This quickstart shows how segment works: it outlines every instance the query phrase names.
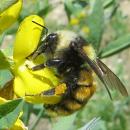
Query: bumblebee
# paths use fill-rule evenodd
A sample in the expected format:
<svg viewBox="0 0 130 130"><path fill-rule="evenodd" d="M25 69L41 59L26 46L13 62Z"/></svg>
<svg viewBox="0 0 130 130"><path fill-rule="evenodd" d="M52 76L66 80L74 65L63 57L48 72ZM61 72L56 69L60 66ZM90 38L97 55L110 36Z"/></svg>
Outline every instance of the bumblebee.
<svg viewBox="0 0 130 130"><path fill-rule="evenodd" d="M45 110L46 108L48 112L50 112L54 115L68 115L78 110L84 106L93 94L95 91L95 85L93 75L94 72L99 78L104 85L111 99L112 99L111 92L110 94L109 88L112 89L118 89L123 96L128 96L128 93L125 87L120 80L102 61L96 57L95 52L92 46L80 36L73 32L68 30L61 30L54 33L52 33L48 34L45 38L40 40L40 44L36 50L32 55L33 60L34 59L39 55L42 53L44 53L48 59L45 63L37 65L32 68L33 71L39 70L45 67L52 67L56 68L58 77L60 77L62 83L60 84L65 83L67 87L66 92L63 94L62 99L59 103L53 105L51 104L44 104ZM50 96L55 94L56 92L56 88L46 91L42 94L46 95Z"/></svg>

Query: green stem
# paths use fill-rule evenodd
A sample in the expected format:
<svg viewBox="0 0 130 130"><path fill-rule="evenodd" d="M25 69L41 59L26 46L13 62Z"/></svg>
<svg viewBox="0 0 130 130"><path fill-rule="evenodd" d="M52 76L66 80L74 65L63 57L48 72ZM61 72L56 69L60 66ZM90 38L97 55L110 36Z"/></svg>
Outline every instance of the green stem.
<svg viewBox="0 0 130 130"><path fill-rule="evenodd" d="M38 123L43 113L44 109L42 108L39 112L37 116L37 118L34 122L31 128L30 129L30 130L34 130Z"/></svg>
<svg viewBox="0 0 130 130"><path fill-rule="evenodd" d="M28 103L27 102L24 108L24 111L23 120L26 126L27 125L29 124L29 120L33 109L33 105Z"/></svg>
<svg viewBox="0 0 130 130"><path fill-rule="evenodd" d="M8 8L17 2L19 0L0 0L0 13L1 13Z"/></svg>

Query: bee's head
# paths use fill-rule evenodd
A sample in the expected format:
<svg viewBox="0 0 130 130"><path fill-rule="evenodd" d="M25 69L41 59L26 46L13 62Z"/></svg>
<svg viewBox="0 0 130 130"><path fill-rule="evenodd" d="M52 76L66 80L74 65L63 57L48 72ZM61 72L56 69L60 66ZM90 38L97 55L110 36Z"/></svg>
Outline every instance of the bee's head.
<svg viewBox="0 0 130 130"><path fill-rule="evenodd" d="M58 37L57 33L49 33L51 34L47 35L44 41L45 43L45 45L44 45L46 49L45 48L46 52L50 52L53 53L56 47L57 43Z"/></svg>
<svg viewBox="0 0 130 130"><path fill-rule="evenodd" d="M42 37L41 35L40 44L40 45L37 49L33 54L32 58L34 59L39 55L42 53L47 52L52 52L52 54L55 49L57 44L56 45L58 38L58 34L56 33L52 33L48 34L48 29L44 26L34 21L31 21L34 23L44 28L45 29L46 37Z"/></svg>
<svg viewBox="0 0 130 130"><path fill-rule="evenodd" d="M45 42L48 46L52 46L51 45L56 43L58 38L58 37L57 33L51 33L46 37Z"/></svg>
<svg viewBox="0 0 130 130"><path fill-rule="evenodd" d="M57 33L51 33L48 35L47 36L48 32L48 29L44 26L34 21L31 21L34 23L44 28L45 29L46 37L43 42L45 42L46 45L50 45L56 42L58 38L58 37Z"/></svg>

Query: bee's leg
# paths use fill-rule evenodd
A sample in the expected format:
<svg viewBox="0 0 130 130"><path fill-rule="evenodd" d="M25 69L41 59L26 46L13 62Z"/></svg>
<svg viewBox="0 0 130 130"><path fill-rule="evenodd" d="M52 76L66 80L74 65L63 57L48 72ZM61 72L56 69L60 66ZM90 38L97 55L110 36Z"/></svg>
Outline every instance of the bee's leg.
<svg viewBox="0 0 130 130"><path fill-rule="evenodd" d="M33 60L34 59L39 55L42 53L44 53L47 47L47 44L45 44L46 42L46 36L44 39L44 31L43 29L41 35L38 45L40 44L40 45L38 48L37 47L35 51L30 54L27 58L27 60L30 56ZM34 23L40 25L34 21L31 21Z"/></svg>
<svg viewBox="0 0 130 130"><path fill-rule="evenodd" d="M34 59L39 55L42 53L44 53L47 47L47 44L41 44L37 49L32 55L32 59Z"/></svg>
<svg viewBox="0 0 130 130"><path fill-rule="evenodd" d="M61 59L57 59L59 58L55 59L50 59L46 62L46 66L50 67L53 66L57 67L64 63L65 62Z"/></svg>
<svg viewBox="0 0 130 130"><path fill-rule="evenodd" d="M45 62L47 63L40 64L33 67L32 66L32 70L35 70L33 71L38 70L39 70L47 66L50 67L54 66L58 67L60 65L64 63L62 59L50 59Z"/></svg>
<svg viewBox="0 0 130 130"><path fill-rule="evenodd" d="M44 68L45 68L45 64L43 63L44 64L40 64L35 66L31 68L33 71L40 70Z"/></svg>

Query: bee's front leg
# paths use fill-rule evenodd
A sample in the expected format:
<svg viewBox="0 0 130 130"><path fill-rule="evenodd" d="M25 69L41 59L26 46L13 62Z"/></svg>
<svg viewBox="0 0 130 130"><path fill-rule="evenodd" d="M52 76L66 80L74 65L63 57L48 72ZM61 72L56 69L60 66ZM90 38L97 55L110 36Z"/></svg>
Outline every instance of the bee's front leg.
<svg viewBox="0 0 130 130"><path fill-rule="evenodd" d="M45 68L45 64L43 63L44 64L40 64L35 66L31 68L33 71L40 70L44 68Z"/></svg>
<svg viewBox="0 0 130 130"><path fill-rule="evenodd" d="M39 55L42 53L44 53L47 48L47 45L45 44L40 44L42 45L38 47L36 51L32 54L32 59L34 59Z"/></svg>
<svg viewBox="0 0 130 130"><path fill-rule="evenodd" d="M47 66L48 67L52 67L53 66L57 67L62 64L64 63L62 59L50 59L45 62L45 63L37 65L33 67L32 68L33 71L42 69L43 68Z"/></svg>

